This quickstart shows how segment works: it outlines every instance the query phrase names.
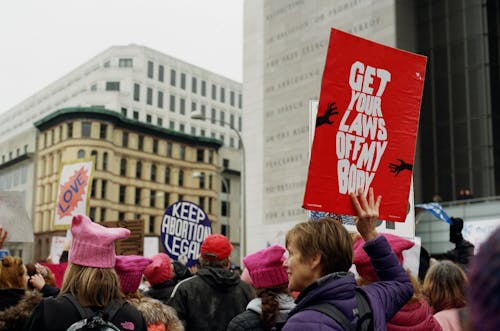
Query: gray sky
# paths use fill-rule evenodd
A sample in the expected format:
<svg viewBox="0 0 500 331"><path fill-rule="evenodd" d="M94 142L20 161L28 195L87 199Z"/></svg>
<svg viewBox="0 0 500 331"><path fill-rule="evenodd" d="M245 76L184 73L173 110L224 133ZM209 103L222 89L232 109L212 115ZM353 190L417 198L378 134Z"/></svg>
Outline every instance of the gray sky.
<svg viewBox="0 0 500 331"><path fill-rule="evenodd" d="M238 81L242 81L243 0L12 0L0 1L0 113L9 109L99 53L113 45L141 44Z"/></svg>

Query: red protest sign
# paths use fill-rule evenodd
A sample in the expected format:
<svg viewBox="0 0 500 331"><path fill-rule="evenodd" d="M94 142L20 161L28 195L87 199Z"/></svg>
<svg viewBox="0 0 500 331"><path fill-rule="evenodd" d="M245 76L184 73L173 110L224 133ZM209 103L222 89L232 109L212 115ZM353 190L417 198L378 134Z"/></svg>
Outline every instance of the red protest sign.
<svg viewBox="0 0 500 331"><path fill-rule="evenodd" d="M367 193L369 187L373 187L376 195L383 195L379 219L403 222L406 216L418 125L419 113L425 73L426 57L386 46L336 30L332 28L329 46L323 77L314 138L303 206L306 209L353 215L354 213L348 194L356 191L358 187L363 187Z"/></svg>

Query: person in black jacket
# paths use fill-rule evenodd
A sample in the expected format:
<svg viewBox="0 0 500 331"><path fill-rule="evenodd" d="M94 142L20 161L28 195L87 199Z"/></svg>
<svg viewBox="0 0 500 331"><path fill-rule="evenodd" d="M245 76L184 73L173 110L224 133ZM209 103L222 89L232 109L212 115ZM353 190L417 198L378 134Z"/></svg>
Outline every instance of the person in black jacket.
<svg viewBox="0 0 500 331"><path fill-rule="evenodd" d="M464 239L462 234L463 226L463 219L454 217L451 217L452 222L450 226L449 236L450 236L449 241L455 244L455 248L446 252L442 254L433 255L433 257L439 260L446 259L454 262L460 266L464 271L467 271L469 263L471 259L474 255L474 245L468 241Z"/></svg>
<svg viewBox="0 0 500 331"><path fill-rule="evenodd" d="M230 264L229 257L233 248L228 239L222 234L208 235L201 245L200 267L196 275L179 282L172 293L171 299L169 303L177 312L179 317L185 326L186 331L197 330L205 330L218 331L226 330L227 326L233 317L244 311L249 301L254 298L254 290L250 285L240 280L239 276L229 270Z"/></svg>
<svg viewBox="0 0 500 331"><path fill-rule="evenodd" d="M77 305L90 308L95 313L114 307L120 307L109 321L123 331L147 331L145 320L142 315L135 307L124 300L124 296L120 289L119 279L114 269L115 263L115 255L114 240L127 238L130 234L129 229L119 228L107 228L91 221L86 215L78 214L72 218L71 231L73 238L69 256L69 264L65 274L63 285L59 296L46 298L39 303L25 326L25 330L50 331L61 331L66 330L75 323L83 319L78 310Z"/></svg>

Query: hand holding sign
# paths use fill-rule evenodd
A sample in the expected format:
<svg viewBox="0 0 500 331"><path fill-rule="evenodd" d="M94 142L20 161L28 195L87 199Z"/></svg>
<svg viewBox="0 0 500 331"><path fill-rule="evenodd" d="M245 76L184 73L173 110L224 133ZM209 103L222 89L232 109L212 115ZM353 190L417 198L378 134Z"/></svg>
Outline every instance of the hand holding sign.
<svg viewBox="0 0 500 331"><path fill-rule="evenodd" d="M378 196L375 202L373 188L369 188L368 199L366 199L365 194L362 188L359 188L358 190L359 202L357 196L351 191L350 196L355 211L356 211L357 216L355 219L357 229L360 234L365 241L371 240L377 237L378 233L376 229L379 213L379 209L382 197Z"/></svg>

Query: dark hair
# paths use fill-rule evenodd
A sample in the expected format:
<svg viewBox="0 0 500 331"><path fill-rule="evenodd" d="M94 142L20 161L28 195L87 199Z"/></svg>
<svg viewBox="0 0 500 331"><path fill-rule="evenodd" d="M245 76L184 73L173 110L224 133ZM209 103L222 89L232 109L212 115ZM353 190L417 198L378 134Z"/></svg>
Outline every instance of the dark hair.
<svg viewBox="0 0 500 331"><path fill-rule="evenodd" d="M286 294L291 295L287 284L276 287L259 289L256 290L257 296L261 298L262 304L262 309L260 318L266 330L271 330L276 324L276 320L278 315L279 309L279 303L277 298L279 294Z"/></svg>

